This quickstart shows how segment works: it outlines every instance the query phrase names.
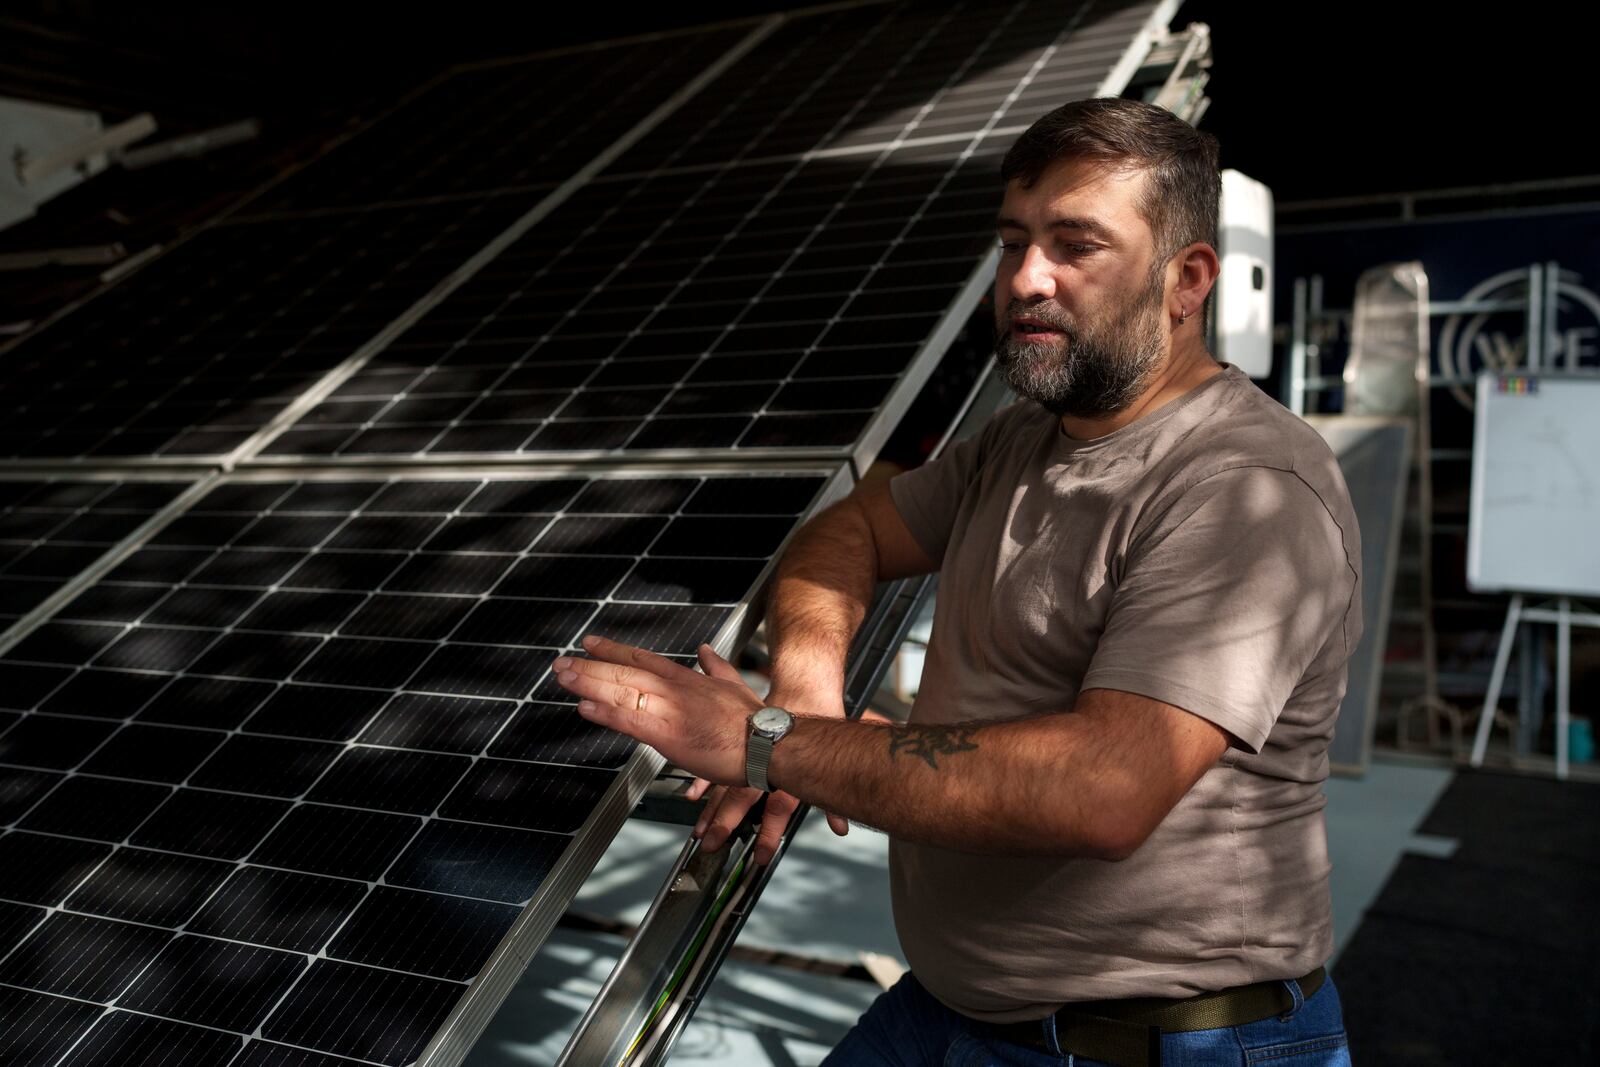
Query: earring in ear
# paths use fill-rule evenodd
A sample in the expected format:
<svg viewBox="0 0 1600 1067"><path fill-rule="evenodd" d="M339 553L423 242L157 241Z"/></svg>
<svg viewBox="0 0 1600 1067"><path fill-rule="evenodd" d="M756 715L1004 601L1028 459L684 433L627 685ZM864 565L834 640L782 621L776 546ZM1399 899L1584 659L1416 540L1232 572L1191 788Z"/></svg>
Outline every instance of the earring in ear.
<svg viewBox="0 0 1600 1067"><path fill-rule="evenodd" d="M1185 323L1187 316L1186 309L1180 309L1180 316L1178 320L1178 325L1181 326Z"/></svg>

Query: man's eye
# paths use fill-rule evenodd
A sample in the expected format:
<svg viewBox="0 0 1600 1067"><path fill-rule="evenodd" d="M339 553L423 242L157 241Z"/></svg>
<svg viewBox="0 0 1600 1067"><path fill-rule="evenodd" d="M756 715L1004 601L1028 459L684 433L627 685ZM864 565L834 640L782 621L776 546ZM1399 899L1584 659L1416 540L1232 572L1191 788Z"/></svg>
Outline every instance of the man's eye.
<svg viewBox="0 0 1600 1067"><path fill-rule="evenodd" d="M1087 255L1097 251L1097 246L1084 244L1069 244L1065 247L1074 255Z"/></svg>
<svg viewBox="0 0 1600 1067"><path fill-rule="evenodd" d="M1002 240L999 245L1002 254L1012 255L1020 252L1024 249L1024 244L1020 242Z"/></svg>

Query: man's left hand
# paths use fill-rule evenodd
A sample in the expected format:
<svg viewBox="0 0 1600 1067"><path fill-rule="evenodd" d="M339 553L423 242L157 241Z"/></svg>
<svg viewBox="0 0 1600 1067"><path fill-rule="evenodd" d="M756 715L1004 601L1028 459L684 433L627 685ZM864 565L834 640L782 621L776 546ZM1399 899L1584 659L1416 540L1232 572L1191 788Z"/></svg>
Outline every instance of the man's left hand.
<svg viewBox="0 0 1600 1067"><path fill-rule="evenodd" d="M697 776L717 784L744 786L749 716L764 705L762 699L731 669L713 676L700 673L646 650L593 635L583 638L582 645L591 658L561 657L553 664L558 684L581 698L578 712L590 721L628 735L656 749L671 762ZM701 647L702 658L715 656L708 646Z"/></svg>

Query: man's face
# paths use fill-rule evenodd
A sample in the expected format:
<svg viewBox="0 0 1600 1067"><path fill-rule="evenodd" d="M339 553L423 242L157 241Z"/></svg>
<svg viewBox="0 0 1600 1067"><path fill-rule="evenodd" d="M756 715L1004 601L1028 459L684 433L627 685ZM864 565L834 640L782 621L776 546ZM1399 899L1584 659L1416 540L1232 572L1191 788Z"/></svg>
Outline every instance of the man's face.
<svg viewBox="0 0 1600 1067"><path fill-rule="evenodd" d="M1030 189L1008 182L998 224L1002 250L993 293L997 317L997 358L1011 387L1056 414L1085 418L1103 417L1127 408L1143 391L1167 354L1169 343L1164 314L1165 264L1156 262L1153 234L1135 206L1147 175L1142 171L1115 170L1091 161L1063 161L1048 168Z"/></svg>

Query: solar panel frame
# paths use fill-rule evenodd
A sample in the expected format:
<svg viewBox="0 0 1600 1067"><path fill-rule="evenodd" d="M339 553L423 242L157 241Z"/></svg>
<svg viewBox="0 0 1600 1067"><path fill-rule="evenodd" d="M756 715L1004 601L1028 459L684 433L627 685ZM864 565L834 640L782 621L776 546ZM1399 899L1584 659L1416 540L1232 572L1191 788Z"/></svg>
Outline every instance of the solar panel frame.
<svg viewBox="0 0 1600 1067"><path fill-rule="evenodd" d="M786 540L805 518L845 492L852 481L849 471L839 466L794 465L782 470L761 469L687 468L681 465L671 468L671 479L663 480L662 468L646 465L636 469L601 472L575 466L560 469L510 470L502 468L466 467L448 470L418 471L414 468L401 466L385 474L366 472L355 474L341 470L310 472L299 470L256 470L233 473L207 482L207 491L220 495L213 498L226 504L224 495L236 487L258 487L265 485L282 484L287 492L274 495L275 507L295 506L294 501L305 498L309 507L331 507L355 497L345 493L345 488L353 480L385 487L375 493L370 491L362 498L365 505L375 505L390 493L395 493L396 507L417 498L415 494L427 494L432 486L444 486L465 481L483 481L489 484L482 489L473 488L472 492L492 493L496 484L505 484L510 491L525 492L531 484L540 482L565 483L575 479L588 480L588 486L574 498L570 489L564 491L569 503L558 506L577 509L615 507L611 487L648 488L653 495L662 497L662 501L649 506L666 508L668 513L693 517L699 493L712 493L712 486L718 487L704 506L714 512L719 512L728 500L741 498L741 491L728 483L743 479L766 479L773 476L792 475L800 479L795 485L817 485L800 515L783 520L790 525ZM643 746L636 746L625 762L614 772L603 772L611 777L598 801L568 839L531 898L521 910L471 984L461 988L459 999L453 999L447 1016L439 1007L443 1020L429 1047L448 1050L443 1055L459 1057L464 1055L482 1024L494 1011L540 945L622 823L632 811L648 785L656 776L665 761L658 754ZM122 864L135 864L135 870L154 863L152 870L170 873L159 876L178 888L192 884L194 888L186 891L193 895L210 896L223 892L232 881L231 871L248 871L256 868L240 866L242 858L227 854L207 853L226 861L220 865L213 861L187 857L193 852L189 848L175 858L183 860L175 868L160 859L172 854L161 851L145 852L138 848L121 847L114 855L123 856ZM759 618L750 608L756 594L770 578L778 553L774 552L771 558L763 560L750 591L743 595L718 630L711 644L724 654L731 655L748 637ZM115 918L85 917L69 930L63 927L62 935L97 944L111 936L139 936L138 931L151 929L143 926L124 929ZM171 987L149 989L143 978L138 978L123 997L134 997L133 991L140 990L134 999L148 1011L174 997L183 996L182 991ZM141 547L152 547L158 544L163 530L171 528L188 514L204 511L206 499L202 496L187 509L168 513L165 524L147 532L136 545L128 545L129 553ZM109 850L113 845L102 846L81 838L58 838L52 835L39 841L60 841L88 854L75 860L65 857L73 863L92 862L102 849ZM27 821L35 817L48 801L35 800L25 802L26 814L14 814L6 820L21 819L10 835L12 848L23 847L17 840L17 834L27 835ZM287 1021L274 1022L279 1001L275 1001L265 1025L266 1037L281 1040L291 1037L298 1023ZM30 631L14 633L0 641L0 655L4 655L19 645L44 625L45 620L39 620ZM162 952L176 954L172 958L189 959L194 951L209 952L214 948L203 945L186 948L169 940ZM131 782L124 787L94 777L83 780L97 786L91 792L98 796L107 789L138 792ZM313 787L298 810L314 808L323 796ZM335 761L325 761L317 777L318 784L330 782L330 768ZM393 884L428 890L428 885L406 880L403 874ZM127 916L139 922L152 922L153 914L138 911ZM355 751L351 746L366 738L363 732L352 742L328 748ZM198 1005L189 1014L221 1010L214 1005ZM219 937L220 932L203 923L197 932ZM39 828L46 833L56 834L61 831L55 823ZM94 840L103 839L107 833L116 834L119 826L98 832ZM49 957L35 951L39 966L49 966ZM687 488L680 490L667 483L673 479L683 479ZM74 891L75 899L92 890L79 885ZM432 759L465 761L465 757L441 755ZM580 778L590 777L589 773L577 768L565 774L576 774ZM495 821L509 828L516 820L508 817ZM87 1042L97 1042L102 1039L92 1035L99 1031L91 1031L91 1035L81 1039ZM99 720L67 720L85 726ZM147 1020L139 1025L156 1025L147 1015L135 1016ZM496 498L485 501L485 508L497 507ZM334 981L335 975L326 972L320 981ZM473 812L461 812L455 817L474 818ZM418 838L407 847L407 855L417 847ZM260 954L264 951L240 948L239 952ZM297 970L291 978L297 983L304 972ZM262 959L281 960L280 955L262 955ZM463 802L483 804L481 790L477 799ZM604 781L601 771L592 774L596 781ZM779 510L791 506L780 501L774 506ZM505 721L507 730L516 721L514 717ZM208 1015L206 1025L215 1025L215 1019ZM515 785L505 796L515 798ZM488 744L482 751L493 753L493 746ZM263 944L260 938L250 940L249 944ZM302 785L290 786L291 791L301 791ZM135 833L135 840L142 842L148 840ZM241 797L255 795L255 791L248 790ZM267 941L268 948L279 944L275 941ZM444 993L429 993L435 1000ZM756 505L755 515L761 513L761 505ZM446 890L459 896L461 890ZM49 876L49 871L41 869L41 875ZM68 976L51 982L68 981ZM216 878L219 873L225 874L221 881ZM70 616L70 603L64 611ZM233 794L214 794L224 798ZM361 811L367 809L329 809ZM129 905L148 908L148 904ZM255 996L241 991L240 996ZM300 486L289 492L288 486ZM621 499L630 499L625 491ZM432 1062L450 1062L435 1058ZM308 869L297 864L296 870ZM179 778L187 772L177 771ZM170 1021L160 1025L177 1025ZM461 825L478 826L476 822ZM4 949L0 949L0 956L6 955ZM35 936L42 927L35 927ZM123 1012L112 1013L120 1018ZM191 1024L195 1019L185 1016ZM314 513L303 512L308 518ZM65 781L79 780L74 776ZM222 931L220 936L231 937ZM66 914L77 915L76 910ZM96 914L104 912L103 906ZM437 991L438 986L428 986Z"/></svg>

